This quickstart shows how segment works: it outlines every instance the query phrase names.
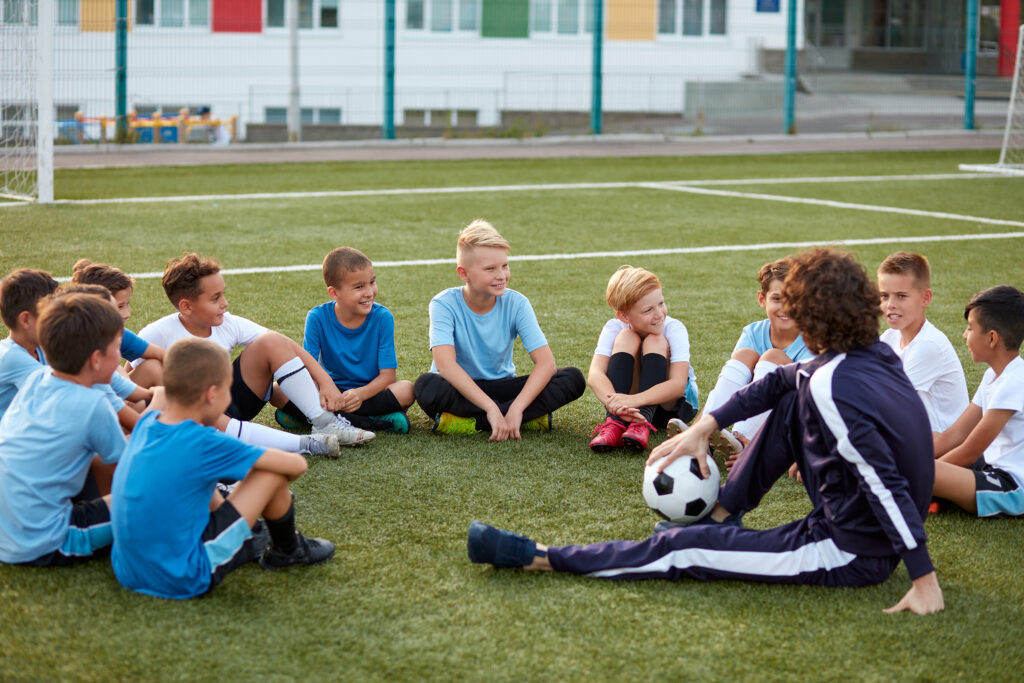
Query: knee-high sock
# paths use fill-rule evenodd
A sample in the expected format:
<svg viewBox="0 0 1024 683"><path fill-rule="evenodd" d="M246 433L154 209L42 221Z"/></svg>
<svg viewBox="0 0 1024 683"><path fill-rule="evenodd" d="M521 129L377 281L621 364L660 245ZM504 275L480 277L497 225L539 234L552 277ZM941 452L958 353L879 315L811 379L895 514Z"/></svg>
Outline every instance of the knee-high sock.
<svg viewBox="0 0 1024 683"><path fill-rule="evenodd" d="M297 356L282 364L274 373L274 378L291 402L296 405L314 426L321 426L333 420L333 415L325 411L320 404L320 395L315 383L301 359Z"/></svg>
<svg viewBox="0 0 1024 683"><path fill-rule="evenodd" d="M736 423L733 427L734 431L739 433L748 439L753 437L756 433L766 422L771 411L766 411L758 415ZM758 381L775 370L780 366L765 360L761 360L755 366L753 374L753 381Z"/></svg>
<svg viewBox="0 0 1024 683"><path fill-rule="evenodd" d="M642 356L638 390L642 392L665 381L667 377L668 361L666 357L660 354L650 353ZM652 422L657 406L653 405L647 405L640 408L640 412L648 422Z"/></svg>
<svg viewBox="0 0 1024 683"><path fill-rule="evenodd" d="M224 432L235 437L246 443L257 446L282 450L295 453L302 452L301 436L275 429L256 423L240 421L232 418Z"/></svg>
<svg viewBox="0 0 1024 683"><path fill-rule="evenodd" d="M613 388L616 393L628 394L631 390L635 371L636 358L630 354L625 352L616 352L610 357L608 366L606 371L606 375L612 384ZM622 420L616 416L613 416L606 411L606 415L620 421Z"/></svg>
<svg viewBox="0 0 1024 683"><path fill-rule="evenodd" d="M716 385L709 394L705 402L703 413L707 414L725 404L734 393L751 382L753 372L741 362L735 359L729 359L720 372Z"/></svg>

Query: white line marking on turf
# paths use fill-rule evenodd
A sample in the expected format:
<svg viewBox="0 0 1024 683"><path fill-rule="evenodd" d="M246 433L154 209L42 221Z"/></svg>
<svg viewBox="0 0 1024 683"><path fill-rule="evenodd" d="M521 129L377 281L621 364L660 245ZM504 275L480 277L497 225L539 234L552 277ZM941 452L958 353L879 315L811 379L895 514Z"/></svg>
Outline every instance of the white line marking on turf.
<svg viewBox="0 0 1024 683"><path fill-rule="evenodd" d="M1023 232L953 235L913 236L853 239L829 241L775 242L741 245L717 245L711 246L571 253L523 255L510 255L509 261L550 261L589 258L600 258L671 255L803 248L827 244L849 246L906 243L916 243L1008 239L1024 238ZM261 274L293 272L320 271L322 264L315 264L224 269L221 273L227 275ZM433 259L416 259L396 261L374 261L374 267L396 267L450 265L455 263L454 257ZM131 273L134 279L147 279L162 278L163 272ZM55 278L64 282L70 278Z"/></svg>
<svg viewBox="0 0 1024 683"><path fill-rule="evenodd" d="M711 189L661 183L649 183L642 185L647 188L713 196L750 199L822 206L833 208L838 208L936 218L1015 227L1024 227L1024 222L949 213L854 203L817 199Z"/></svg>

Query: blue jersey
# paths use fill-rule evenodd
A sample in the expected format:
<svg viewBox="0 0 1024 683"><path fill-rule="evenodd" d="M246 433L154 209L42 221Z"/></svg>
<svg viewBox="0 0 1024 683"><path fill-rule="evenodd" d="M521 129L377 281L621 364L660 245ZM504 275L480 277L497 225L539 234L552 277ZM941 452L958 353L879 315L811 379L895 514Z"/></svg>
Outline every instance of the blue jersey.
<svg viewBox="0 0 1024 683"><path fill-rule="evenodd" d="M509 290L497 297L493 309L482 315L475 313L466 304L461 286L445 290L434 297L429 304L430 325L429 330L430 349L443 345L454 345L457 363L473 380L492 380L515 376L513 345L517 336L521 338L525 349L529 354L547 344L528 299L516 290ZM436 364L432 363L431 372L437 372Z"/></svg>
<svg viewBox="0 0 1024 683"><path fill-rule="evenodd" d="M377 303L373 304L371 311L360 326L354 329L345 327L338 321L334 308L334 302L327 302L310 310L306 318L303 346L323 367L341 391L365 386L375 379L382 369L396 369L398 365L394 341L394 317L387 308Z"/></svg>
<svg viewBox="0 0 1024 683"><path fill-rule="evenodd" d="M768 318L746 325L743 330L733 352L743 349L752 349L760 355L773 348L770 336L770 320ZM801 336L799 334L794 342L782 350L794 363L812 359L814 355L807 348Z"/></svg>
<svg viewBox="0 0 1024 683"><path fill-rule="evenodd" d="M72 504L69 499L81 492L94 454L99 454L104 463L118 462L125 445L125 439L113 410L97 390L55 377L49 367L40 367L30 375L0 421L0 561L12 563L30 561L61 548L68 534Z"/></svg>
<svg viewBox="0 0 1024 683"><path fill-rule="evenodd" d="M113 532L112 567L120 583L130 589L155 596L184 599L203 594L209 589L213 564L204 547L202 535L210 516L209 505L219 479L243 479L265 450L244 443L213 428L204 426L190 420L172 425L158 422L158 411L151 411L140 418L115 473L112 486L111 517Z"/></svg>
<svg viewBox="0 0 1024 683"><path fill-rule="evenodd" d="M931 429L924 406L902 368L902 362L887 345L879 341L841 354L829 350L811 361L787 365L736 392L726 404L711 413L719 424L730 424L773 408L785 392L797 391L797 413L805 462L821 485L818 505L810 518L829 527L839 548L862 556L901 555L912 578L932 571L923 524L931 498L934 480L934 459Z"/></svg>
<svg viewBox="0 0 1024 683"><path fill-rule="evenodd" d="M0 418L4 414L25 380L45 362L45 357L41 348L36 348L37 359L9 337L0 341Z"/></svg>
<svg viewBox="0 0 1024 683"><path fill-rule="evenodd" d="M142 357L149 345L150 344L128 329L124 329L120 349L122 357L129 361L134 361Z"/></svg>

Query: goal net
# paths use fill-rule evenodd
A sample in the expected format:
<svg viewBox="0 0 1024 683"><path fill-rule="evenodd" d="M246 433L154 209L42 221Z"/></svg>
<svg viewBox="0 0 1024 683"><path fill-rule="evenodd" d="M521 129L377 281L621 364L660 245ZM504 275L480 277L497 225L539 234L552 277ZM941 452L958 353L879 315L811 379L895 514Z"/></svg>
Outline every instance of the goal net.
<svg viewBox="0 0 1024 683"><path fill-rule="evenodd" d="M959 167L963 170L998 172L1019 175L1024 175L1024 77L1022 73L1024 62L1024 25L1019 32L1014 73L1008 109L1006 127L999 162L995 164L963 164Z"/></svg>

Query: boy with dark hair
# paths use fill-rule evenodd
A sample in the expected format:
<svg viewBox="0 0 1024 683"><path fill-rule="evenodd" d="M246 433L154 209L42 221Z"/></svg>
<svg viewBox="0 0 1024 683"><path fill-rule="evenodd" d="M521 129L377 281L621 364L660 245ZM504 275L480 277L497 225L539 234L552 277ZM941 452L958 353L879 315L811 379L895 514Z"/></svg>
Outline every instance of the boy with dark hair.
<svg viewBox="0 0 1024 683"><path fill-rule="evenodd" d="M394 317L388 309L375 301L378 289L372 263L362 252L351 247L338 247L330 252L323 261L322 274L331 300L310 310L306 317L303 347L327 372L341 393L341 406L338 411L355 425L365 429L404 433L409 432L409 422L405 412L414 402L413 385L409 380L397 380L397 359L394 340Z"/></svg>
<svg viewBox="0 0 1024 683"><path fill-rule="evenodd" d="M141 337L166 349L176 341L191 337L206 338L229 352L239 345L246 347L233 363L232 400L226 415L240 422L252 420L270 399L276 384L290 401L295 404L313 426L312 435L316 440L332 436L340 445L356 445L373 440L374 434L354 427L345 419L330 412L341 408L341 395L329 376L309 354L291 339L246 319L228 312L224 281L218 261L187 252L182 258L169 260L162 282L165 292L177 311L149 324L140 331ZM294 451L293 441L300 437L275 430L267 430L276 432L279 443L269 442L270 434L261 434L261 445ZM337 455L336 446L331 453Z"/></svg>
<svg viewBox="0 0 1024 683"><path fill-rule="evenodd" d="M936 469L934 495L948 500L981 517L1024 516L1024 363L1019 350L1024 337L1024 293L1010 286L1002 285L985 290L973 296L965 308L966 329L963 336L972 359L988 365L971 404L954 424L935 438Z"/></svg>
<svg viewBox="0 0 1024 683"><path fill-rule="evenodd" d="M43 353L39 346L37 328L39 303L57 291L58 283L45 271L23 268L13 271L0 281L0 317L10 333L8 337L0 341L0 418L4 414L25 380L45 362Z"/></svg>
<svg viewBox="0 0 1024 683"><path fill-rule="evenodd" d="M598 577L623 579L692 577L701 580L730 579L831 586L862 586L885 582L902 558L913 582L906 596L886 612L908 610L923 614L943 609L942 594L925 545L924 518L931 495L933 464L929 424L923 408L891 348L877 341L878 292L862 267L847 255L827 248L794 257L783 287L786 314L794 319L810 351L820 354L811 361L786 365L735 393L728 403L706 414L689 429L656 447L647 462L660 470L682 455L695 455L705 477L709 475L706 462L709 437L723 425L772 409L767 422L740 455L710 515L691 525L658 525L655 535L642 542L607 542L582 546L546 547L529 539L475 521L471 524L467 543L471 561L503 567L564 571ZM814 509L806 518L769 530L742 529L740 517L754 507L795 458Z"/></svg>
<svg viewBox="0 0 1024 683"><path fill-rule="evenodd" d="M111 511L113 534L112 567L122 586L157 597L184 599L210 592L231 570L256 559L267 569L324 562L333 556L334 546L329 541L305 537L295 530L293 498L288 485L307 470L306 460L297 454L251 446L211 428L231 402L232 367L226 351L202 339L183 339L169 348L165 359L164 383L167 406L163 412L150 411L139 422L114 476ZM225 478L241 480L226 500L216 488L218 481ZM262 515L271 541L268 550L265 538L253 538L253 529Z"/></svg>
<svg viewBox="0 0 1024 683"><path fill-rule="evenodd" d="M38 322L38 337L50 367L40 367L28 377L0 421L0 562L54 567L88 559L111 542L108 497L76 503L71 501L82 489L95 453L107 464L118 462L126 442L112 407L92 385L108 383L120 360L121 319L112 305L87 294L71 294L53 301L42 310Z"/></svg>
<svg viewBox="0 0 1024 683"><path fill-rule="evenodd" d="M420 376L414 386L415 397L424 412L435 420L433 431L440 433L471 433L478 431L491 431L490 441L521 438L520 430L550 430L552 412L581 396L586 386L582 373L575 367L557 368L550 348L539 326L533 309L525 295L506 288L510 277L508 258L510 244L488 222L478 218L460 232L456 250L457 272L465 285L440 292L430 301L430 344L433 360L431 371ZM529 376L516 376L513 360L513 344L518 336L534 364Z"/></svg>
<svg viewBox="0 0 1024 683"><path fill-rule="evenodd" d="M889 345L902 361L904 369L925 406L933 432L941 432L950 427L970 404L964 371L956 352L947 337L926 318L926 309L933 299L930 284L930 267L926 258L919 254L901 251L890 255L879 266L877 275L883 316L889 328L880 335L881 341Z"/></svg>
<svg viewBox="0 0 1024 683"><path fill-rule="evenodd" d="M698 391L695 375L690 364L689 338L685 324L668 315L660 281L654 274L644 269L626 265L619 268L611 277L606 288L606 301L616 315L603 326L589 369L587 382L606 410L606 419L593 430L590 448L598 452L624 446L640 451L646 450L651 430L665 427L670 418L687 422L697 413Z"/></svg>

